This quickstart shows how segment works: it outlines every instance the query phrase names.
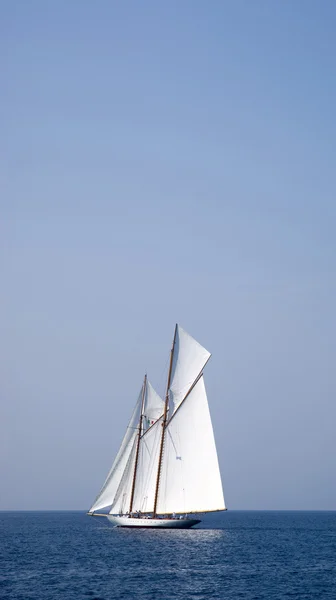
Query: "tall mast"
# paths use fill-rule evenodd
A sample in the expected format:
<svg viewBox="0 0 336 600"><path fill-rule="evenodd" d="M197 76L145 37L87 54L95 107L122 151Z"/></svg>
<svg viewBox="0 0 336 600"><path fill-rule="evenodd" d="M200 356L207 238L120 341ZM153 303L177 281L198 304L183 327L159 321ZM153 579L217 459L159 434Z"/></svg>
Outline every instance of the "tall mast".
<svg viewBox="0 0 336 600"><path fill-rule="evenodd" d="M132 513L135 488L137 470L138 464L140 444L142 426L142 422L144 410L144 406L145 398L147 383L147 374L145 374L142 393L142 399L140 416L139 420L137 445L135 462L133 478L131 494L129 512Z"/></svg>
<svg viewBox="0 0 336 600"><path fill-rule="evenodd" d="M161 472L164 442L165 429L167 420L167 415L169 403L169 391L171 376L174 350L177 328L176 324L175 329L173 342L170 354L170 361L168 375L166 393L164 411L162 426L162 430L161 439L159 459L155 494L153 514L153 519L156 515L156 512L158 497L160 478Z"/></svg>

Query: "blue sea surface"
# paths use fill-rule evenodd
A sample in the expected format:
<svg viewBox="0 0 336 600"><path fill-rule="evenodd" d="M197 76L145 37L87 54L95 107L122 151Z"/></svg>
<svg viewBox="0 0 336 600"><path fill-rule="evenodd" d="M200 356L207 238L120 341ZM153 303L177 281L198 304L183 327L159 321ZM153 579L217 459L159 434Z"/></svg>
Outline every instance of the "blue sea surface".
<svg viewBox="0 0 336 600"><path fill-rule="evenodd" d="M336 512L251 512L229 511L225 513L205 516L197 528L189 530L140 530L113 528L104 518L91 518L80 512L0 512L0 598L4 600L107 600L128 599L151 600L198 600L209 599L234 600L293 599L297 600L336 599Z"/></svg>

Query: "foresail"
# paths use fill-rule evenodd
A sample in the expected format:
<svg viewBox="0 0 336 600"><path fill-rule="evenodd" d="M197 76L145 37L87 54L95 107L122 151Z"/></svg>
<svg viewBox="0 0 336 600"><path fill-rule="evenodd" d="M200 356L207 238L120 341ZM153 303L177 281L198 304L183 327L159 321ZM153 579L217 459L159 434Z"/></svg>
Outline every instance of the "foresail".
<svg viewBox="0 0 336 600"><path fill-rule="evenodd" d="M211 355L210 353L185 331L181 327L177 325L176 330L173 356L172 371L170 385L170 396L173 401L175 410L176 410L200 374Z"/></svg>
<svg viewBox="0 0 336 600"><path fill-rule="evenodd" d="M107 476L103 486L89 512L93 512L107 507L112 505L115 496L130 456L138 430L138 424L140 416L142 397L142 391L141 391L123 440L117 455Z"/></svg>
<svg viewBox="0 0 336 600"><path fill-rule="evenodd" d="M136 452L137 441L138 440L134 439L130 454L123 473L110 510L110 514L124 514L129 510L134 471Z"/></svg>
<svg viewBox="0 0 336 600"><path fill-rule="evenodd" d="M182 403L171 418L166 428L162 468L157 509L157 514L203 512L221 510L225 509L224 498L213 431L203 377L201 377L186 399Z"/></svg>

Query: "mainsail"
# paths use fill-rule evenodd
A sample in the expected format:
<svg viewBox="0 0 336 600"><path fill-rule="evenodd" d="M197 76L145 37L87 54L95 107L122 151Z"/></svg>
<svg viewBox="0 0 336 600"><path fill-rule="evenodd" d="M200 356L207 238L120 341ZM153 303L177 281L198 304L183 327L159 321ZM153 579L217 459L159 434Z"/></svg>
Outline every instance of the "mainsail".
<svg viewBox="0 0 336 600"><path fill-rule="evenodd" d="M154 508L154 514L197 512L207 512L225 509L222 485L212 425L202 372L210 357L210 353L180 327L176 325L169 369L165 407ZM174 409L172 416L168 418L167 409L170 397L173 399Z"/></svg>
<svg viewBox="0 0 336 600"><path fill-rule="evenodd" d="M225 507L221 479L213 431L203 376L202 375L187 397L181 403L176 411L168 422L166 429L163 456L163 460L158 499L157 514L170 513L192 513L224 510Z"/></svg>
<svg viewBox="0 0 336 600"><path fill-rule="evenodd" d="M136 476L135 491L133 503L133 511L140 511L146 513L153 511L159 454L163 418L161 417L147 430L140 440L140 447L138 467ZM163 413L163 405L162 410Z"/></svg>

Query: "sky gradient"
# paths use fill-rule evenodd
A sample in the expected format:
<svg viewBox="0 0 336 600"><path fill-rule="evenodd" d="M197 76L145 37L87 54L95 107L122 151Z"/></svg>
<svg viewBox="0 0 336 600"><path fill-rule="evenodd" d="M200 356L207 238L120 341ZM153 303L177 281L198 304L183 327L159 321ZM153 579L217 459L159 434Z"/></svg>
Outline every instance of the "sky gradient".
<svg viewBox="0 0 336 600"><path fill-rule="evenodd" d="M0 46L1 66L0 206L2 218L1 247L1 332L0 509L88 509L110 468L146 372L159 393L163 394L170 346L176 321L213 353L205 375L228 509L336 509L335 455L336 255L336 131L335 108L336 4L332 1L247 0L97 1L4 0L1 4Z"/></svg>

